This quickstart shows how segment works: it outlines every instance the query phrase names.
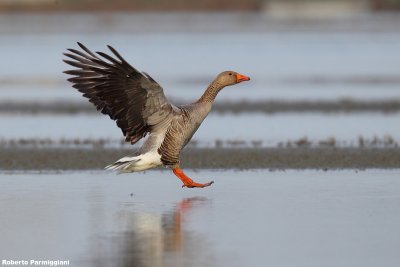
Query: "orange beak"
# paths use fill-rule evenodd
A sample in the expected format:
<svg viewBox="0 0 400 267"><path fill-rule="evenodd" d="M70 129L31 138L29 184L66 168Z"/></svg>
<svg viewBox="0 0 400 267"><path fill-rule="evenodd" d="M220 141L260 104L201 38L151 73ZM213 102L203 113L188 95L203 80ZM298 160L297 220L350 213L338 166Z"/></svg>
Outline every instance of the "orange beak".
<svg viewBox="0 0 400 267"><path fill-rule="evenodd" d="M238 73L236 76L236 80L238 84L239 83L243 81L249 81L250 79L251 78Z"/></svg>

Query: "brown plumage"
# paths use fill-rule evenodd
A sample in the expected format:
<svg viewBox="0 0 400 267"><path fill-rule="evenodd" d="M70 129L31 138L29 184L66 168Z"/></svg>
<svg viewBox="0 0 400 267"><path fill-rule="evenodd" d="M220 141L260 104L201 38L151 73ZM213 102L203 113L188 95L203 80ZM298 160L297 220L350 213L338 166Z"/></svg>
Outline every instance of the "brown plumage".
<svg viewBox="0 0 400 267"><path fill-rule="evenodd" d="M226 86L249 80L249 78L232 71L226 71L219 74L206 90L199 100L189 105L175 106L168 102L160 85L146 73L138 71L133 67L112 47L108 46L114 57L102 52L94 53L80 43L77 43L83 51L70 49L64 55L69 57L63 61L77 69L65 71L65 73L74 76L68 79L74 87L93 103L99 111L110 116L122 131L126 141L133 144L148 135L147 139L134 156L127 156L108 166L105 168L125 172L139 171L163 165L171 168L187 187L205 187L213 183L200 184L195 182L185 175L179 167L179 158L180 152L186 145L210 111L216 96L220 90Z"/></svg>

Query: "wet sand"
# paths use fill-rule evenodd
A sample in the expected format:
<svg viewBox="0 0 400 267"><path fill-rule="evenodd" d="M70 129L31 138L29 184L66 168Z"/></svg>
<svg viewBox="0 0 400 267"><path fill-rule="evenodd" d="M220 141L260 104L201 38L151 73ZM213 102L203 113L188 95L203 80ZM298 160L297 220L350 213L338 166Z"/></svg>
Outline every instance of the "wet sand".
<svg viewBox="0 0 400 267"><path fill-rule="evenodd" d="M223 169L227 168L242 169L307 169L344 169L353 168L357 169L376 168L400 168L400 148L366 148L298 147L296 148L187 148L182 152L181 164L182 168L203 169ZM132 154L132 150L126 149L118 149L96 148L89 149L69 148L43 148L39 149L25 148L5 148L0 151L0 169L5 170L69 170L100 169L126 155Z"/></svg>

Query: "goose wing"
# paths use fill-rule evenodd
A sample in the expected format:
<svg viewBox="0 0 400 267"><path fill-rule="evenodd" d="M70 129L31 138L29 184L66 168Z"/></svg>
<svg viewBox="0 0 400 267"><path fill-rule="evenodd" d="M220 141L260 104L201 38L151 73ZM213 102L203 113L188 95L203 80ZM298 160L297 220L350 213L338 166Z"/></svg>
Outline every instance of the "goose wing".
<svg viewBox="0 0 400 267"><path fill-rule="evenodd" d="M122 131L126 141L134 144L154 129L154 127L168 120L173 110L173 106L169 103L164 94L162 87L153 79L148 74L140 72L133 67L112 47L108 46L113 56L100 52L94 53L80 43L78 44L82 50L69 49L64 55L69 58L63 61L77 69L69 70L63 72L73 76L67 80L72 82L74 87L93 103L99 111L110 116L111 119L115 120L117 125Z"/></svg>

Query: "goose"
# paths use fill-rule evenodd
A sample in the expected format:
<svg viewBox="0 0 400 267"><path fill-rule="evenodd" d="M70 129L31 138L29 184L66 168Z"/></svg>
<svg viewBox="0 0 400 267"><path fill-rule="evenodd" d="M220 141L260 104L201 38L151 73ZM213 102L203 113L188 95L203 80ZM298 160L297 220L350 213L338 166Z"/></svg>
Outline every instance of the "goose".
<svg viewBox="0 0 400 267"><path fill-rule="evenodd" d="M217 95L224 87L251 80L250 78L234 71L225 71L216 76L199 99L195 102L190 104L177 106L170 103L164 94L163 89L148 73L139 71L128 63L112 46L107 46L113 55L102 52L94 53L78 41L81 50L70 49L64 54L67 58L62 61L75 68L63 72L71 77L67 80L72 83L72 87L80 92L102 113L110 117L122 131L125 141L134 144L143 138L147 136L142 146L131 156L126 156L105 167L105 169L126 173L142 171L164 165L171 170L183 183L182 187L193 188L201 188L209 186L215 182L199 183L194 181L184 173L180 166L180 153L190 140L210 111Z"/></svg>

